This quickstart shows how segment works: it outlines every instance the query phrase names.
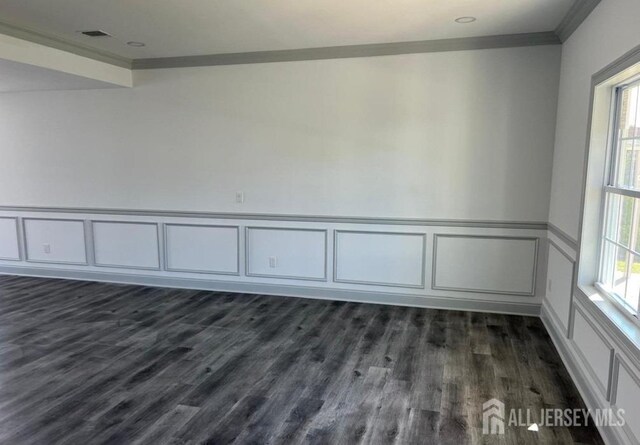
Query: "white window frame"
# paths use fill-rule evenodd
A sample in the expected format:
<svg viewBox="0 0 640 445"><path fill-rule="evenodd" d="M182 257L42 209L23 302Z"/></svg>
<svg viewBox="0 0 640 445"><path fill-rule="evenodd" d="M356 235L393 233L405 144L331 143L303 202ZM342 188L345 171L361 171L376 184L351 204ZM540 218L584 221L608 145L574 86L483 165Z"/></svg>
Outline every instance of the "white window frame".
<svg viewBox="0 0 640 445"><path fill-rule="evenodd" d="M640 190L627 188L616 185L620 144L620 135L618 130L619 120L621 116L621 99L623 91L640 85L640 76L635 76L620 83L612 88L612 115L610 121L610 136L607 150L602 198L600 213L601 219L600 225L601 229L600 240L600 246L598 254L598 274L595 287L626 315L637 324L640 325L640 301L637 308L633 308L626 302L624 298L610 291L604 283L603 277L606 269L612 266L605 261L606 242L625 250L630 253L629 258L633 255L640 257L640 252L635 251L631 245L627 247L608 237L609 221L608 197L615 195L638 199L638 203L633 205L640 205Z"/></svg>

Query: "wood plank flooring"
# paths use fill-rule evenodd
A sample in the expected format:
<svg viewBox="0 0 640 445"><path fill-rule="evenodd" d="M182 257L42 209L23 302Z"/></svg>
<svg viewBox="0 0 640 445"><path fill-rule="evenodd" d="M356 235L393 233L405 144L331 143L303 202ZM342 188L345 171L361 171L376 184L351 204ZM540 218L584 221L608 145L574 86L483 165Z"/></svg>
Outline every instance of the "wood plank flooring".
<svg viewBox="0 0 640 445"><path fill-rule="evenodd" d="M482 436L482 403L495 397L516 408L580 408L583 404L539 319L523 317L301 299L19 277L0 276L0 442L8 444L227 444L473 444L602 443L594 428L543 428L537 433L507 427L505 436Z"/></svg>

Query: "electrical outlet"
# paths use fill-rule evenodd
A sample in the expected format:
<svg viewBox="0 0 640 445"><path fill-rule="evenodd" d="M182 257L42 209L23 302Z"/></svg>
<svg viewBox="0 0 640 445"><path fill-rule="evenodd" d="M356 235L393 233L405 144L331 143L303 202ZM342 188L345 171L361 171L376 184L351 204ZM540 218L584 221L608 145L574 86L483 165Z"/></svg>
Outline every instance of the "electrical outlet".
<svg viewBox="0 0 640 445"><path fill-rule="evenodd" d="M240 203L240 204L244 203L244 194L242 191L238 191L237 193L236 191L235 197L236 203Z"/></svg>
<svg viewBox="0 0 640 445"><path fill-rule="evenodd" d="M43 244L43 252L46 254L50 254L51 252L51 245L49 244Z"/></svg>
<svg viewBox="0 0 640 445"><path fill-rule="evenodd" d="M277 266L277 257L273 256L269 257L269 267L272 268L276 268Z"/></svg>

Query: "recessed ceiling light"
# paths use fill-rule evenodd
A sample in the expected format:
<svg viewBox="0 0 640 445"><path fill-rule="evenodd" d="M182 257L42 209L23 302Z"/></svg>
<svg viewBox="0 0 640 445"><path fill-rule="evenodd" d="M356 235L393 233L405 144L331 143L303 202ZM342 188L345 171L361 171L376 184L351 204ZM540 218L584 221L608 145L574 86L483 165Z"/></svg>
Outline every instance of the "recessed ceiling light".
<svg viewBox="0 0 640 445"><path fill-rule="evenodd" d="M128 44L127 45L134 47L142 47L146 46L145 43L141 42L134 41L130 41L126 43Z"/></svg>
<svg viewBox="0 0 640 445"><path fill-rule="evenodd" d="M456 19L455 18L455 22L462 24L465 24L475 22L477 19L474 17L468 16L464 16L466 17L460 17Z"/></svg>

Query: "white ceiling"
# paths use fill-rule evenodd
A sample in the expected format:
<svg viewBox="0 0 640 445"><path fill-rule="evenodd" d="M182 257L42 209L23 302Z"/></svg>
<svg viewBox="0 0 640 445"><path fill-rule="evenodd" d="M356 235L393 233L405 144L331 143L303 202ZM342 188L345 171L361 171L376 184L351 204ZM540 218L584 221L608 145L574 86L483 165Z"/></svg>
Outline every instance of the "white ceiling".
<svg viewBox="0 0 640 445"><path fill-rule="evenodd" d="M127 58L164 57L379 43L550 31L555 29L572 4L574 0L0 0L0 18L8 23L86 45ZM88 38L75 31L100 29L112 34L111 38ZM453 22L459 16L474 16L479 19L475 23L463 25ZM127 41L146 42L145 48L133 48L126 45Z"/></svg>
<svg viewBox="0 0 640 445"><path fill-rule="evenodd" d="M113 88L117 86L112 84L92 79L36 66L2 59L0 59L0 93L22 91L53 90L88 89L107 88Z"/></svg>

